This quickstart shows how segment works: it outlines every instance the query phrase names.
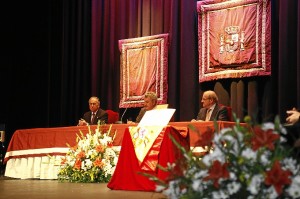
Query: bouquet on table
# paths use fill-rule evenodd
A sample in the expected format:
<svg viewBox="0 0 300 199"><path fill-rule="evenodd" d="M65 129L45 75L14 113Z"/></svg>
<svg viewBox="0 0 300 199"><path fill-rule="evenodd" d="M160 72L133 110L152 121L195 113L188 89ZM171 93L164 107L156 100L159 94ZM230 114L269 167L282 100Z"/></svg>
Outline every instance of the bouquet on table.
<svg viewBox="0 0 300 199"><path fill-rule="evenodd" d="M182 176L174 176L166 183L154 177L151 178L157 182L157 191L162 191L169 198L193 199L204 198L208 199L212 198L217 199L233 198L258 199L289 198L300 198L300 165L292 156L292 149L287 150L285 135L287 130L281 126L278 118L275 119L275 123L264 123L260 125L253 125L250 117L245 117L246 125L240 125L239 119L232 128L225 128L214 134L201 134L200 146L208 148L207 153L201 156L193 154L193 151L187 151L178 145L184 154L187 167ZM166 170L171 171L174 166L170 164Z"/></svg>
<svg viewBox="0 0 300 199"><path fill-rule="evenodd" d="M108 131L104 133L99 130L100 124L94 132L91 131L90 126L88 126L89 131L85 137L80 130L80 135L77 135L77 145L73 146L74 147L69 146L69 150L66 155L62 160L59 172L58 173L58 180L62 181L75 182L108 182L112 176L114 172L118 159L118 154L113 148L112 144L113 140L111 136L110 137L111 125Z"/></svg>

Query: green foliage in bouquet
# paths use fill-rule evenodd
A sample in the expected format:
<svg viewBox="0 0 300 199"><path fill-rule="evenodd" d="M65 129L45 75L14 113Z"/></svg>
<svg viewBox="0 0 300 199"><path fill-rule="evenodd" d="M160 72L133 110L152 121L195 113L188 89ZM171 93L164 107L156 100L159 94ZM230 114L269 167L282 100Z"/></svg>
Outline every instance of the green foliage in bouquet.
<svg viewBox="0 0 300 199"><path fill-rule="evenodd" d="M72 147L68 145L69 146L69 150L66 155L62 160L60 168L58 174L58 181L79 182L98 182L96 183L104 182L108 182L112 176L114 172L118 159L118 154L113 148L112 142L113 140L111 136L110 137L111 125L108 131L104 133L100 131L100 123L94 133L91 131L90 126L88 126L89 132L85 136L80 130L80 135L77 135L77 145Z"/></svg>
<svg viewBox="0 0 300 199"><path fill-rule="evenodd" d="M233 127L223 129L213 135L203 133L198 144L202 147L207 149L207 153L201 155L197 155L191 151L187 151L182 147L173 139L173 141L181 150L184 155L188 168L184 170L184 174L180 176L174 176L166 183L152 176L151 179L157 182L157 191L162 191L168 198L177 199L197 199L201 198L212 199L238 198L253 199L294 198L300 198L300 165L291 155L291 149L286 148L284 135L286 131L280 123L277 117L274 123L264 123L260 125L254 125L250 117L246 117L246 125L241 125L238 119ZM166 170L172 172L174 165L169 164ZM193 126L189 127L196 130Z"/></svg>

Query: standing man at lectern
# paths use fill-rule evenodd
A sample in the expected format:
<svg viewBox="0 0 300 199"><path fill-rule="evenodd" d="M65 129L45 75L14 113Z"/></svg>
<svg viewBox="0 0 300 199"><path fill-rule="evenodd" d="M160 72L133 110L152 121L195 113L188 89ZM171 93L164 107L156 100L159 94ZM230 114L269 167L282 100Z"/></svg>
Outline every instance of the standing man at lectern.
<svg viewBox="0 0 300 199"><path fill-rule="evenodd" d="M218 103L218 98L215 92L210 90L204 92L202 98L201 103L203 104L203 108L201 108L197 116L197 119L193 119L191 120L192 122L201 121L212 121L216 120L225 121L229 121L229 118L227 108L224 106L220 106Z"/></svg>
<svg viewBox="0 0 300 199"><path fill-rule="evenodd" d="M157 97L156 93L152 92L147 92L144 96L144 106L140 111L136 119L136 122L139 123L143 117L146 112L147 111L151 110L155 108L157 104ZM127 122L130 123L134 123L132 122Z"/></svg>
<svg viewBox="0 0 300 199"><path fill-rule="evenodd" d="M84 113L83 117L79 120L78 125L78 126L82 126L90 124L90 125L94 125L98 123L99 120L106 123L108 122L108 115L105 111L100 108L100 101L98 97L93 96L93 97L90 98L88 102L90 111Z"/></svg>

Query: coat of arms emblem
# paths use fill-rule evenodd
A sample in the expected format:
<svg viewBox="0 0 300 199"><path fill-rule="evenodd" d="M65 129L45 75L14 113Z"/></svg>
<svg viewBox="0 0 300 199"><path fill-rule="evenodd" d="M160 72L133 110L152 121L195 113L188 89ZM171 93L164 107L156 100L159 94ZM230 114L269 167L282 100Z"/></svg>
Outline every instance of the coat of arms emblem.
<svg viewBox="0 0 300 199"><path fill-rule="evenodd" d="M227 26L229 27L225 27L225 32L228 34L221 34L220 37L220 53L221 55L224 51L229 52L233 52L239 49L242 51L244 50L244 39L245 33L244 31L240 31L240 27L238 26Z"/></svg>

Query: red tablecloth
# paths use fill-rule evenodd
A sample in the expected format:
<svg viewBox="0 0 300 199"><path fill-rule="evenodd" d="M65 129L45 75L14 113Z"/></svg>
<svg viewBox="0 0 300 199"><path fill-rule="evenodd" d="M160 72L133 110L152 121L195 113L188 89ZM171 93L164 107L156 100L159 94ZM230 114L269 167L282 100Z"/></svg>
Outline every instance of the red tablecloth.
<svg viewBox="0 0 300 199"><path fill-rule="evenodd" d="M130 190L151 191L155 191L155 183L147 178L140 173L147 173L155 176L163 180L166 180L170 174L159 169L157 169L154 171L146 171L142 170L137 159L134 148L128 128L126 128L124 135L121 150L119 157L118 163L114 174L107 186L111 189L116 190ZM189 142L189 136L184 137L177 129L169 126L164 128L164 130L160 133L163 133L163 140L161 144L160 151L158 157L158 164L166 168L168 162L172 163L182 158L182 154L179 150L174 144L169 137L171 135L183 146L187 149L190 147ZM181 169L177 166L176 170L178 171ZM151 149L148 153L151 153Z"/></svg>
<svg viewBox="0 0 300 199"><path fill-rule="evenodd" d="M22 129L15 131L9 144L7 150L5 157L5 162L12 158L18 158L43 156L52 155L65 155L67 148L67 143L72 146L76 144L76 138L77 134L81 131L85 134L88 132L88 128L85 126L72 126L68 127L46 128ZM189 125L193 125L198 131L198 133L194 131L190 130L190 146L197 146L196 142L198 141L201 134L207 131L213 132L215 127L214 122L170 122L169 125L178 128L184 127L185 128ZM122 141L125 129L133 125L125 124L112 124L111 132L116 134L113 144L115 146L121 146ZM228 122L218 121L217 125L219 129L232 126L236 123L232 122ZM105 125L100 128L108 129L111 125ZM98 126L94 125L90 127L93 130Z"/></svg>
<svg viewBox="0 0 300 199"><path fill-rule="evenodd" d="M76 140L77 134L80 135L80 131L85 135L88 131L88 126L71 126L69 127L43 128L26 129L22 129L15 131L8 146L7 151L5 158L5 162L12 158L37 157L51 155L63 155L67 152L63 148L68 148L67 145L73 146L76 144ZM128 124L113 124L111 130L112 134L116 133L113 143L114 146L121 146L122 141L125 128L129 126ZM108 128L109 130L110 125L102 125L101 128L105 133ZM90 127L93 132L97 127L97 124Z"/></svg>

